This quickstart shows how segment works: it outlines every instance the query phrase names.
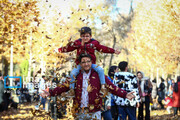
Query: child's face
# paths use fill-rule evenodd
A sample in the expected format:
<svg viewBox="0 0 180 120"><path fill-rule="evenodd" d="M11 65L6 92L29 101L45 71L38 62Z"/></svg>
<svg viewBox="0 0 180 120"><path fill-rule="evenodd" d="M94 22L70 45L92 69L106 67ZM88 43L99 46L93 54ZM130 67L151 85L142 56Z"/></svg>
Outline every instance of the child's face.
<svg viewBox="0 0 180 120"><path fill-rule="evenodd" d="M91 35L88 33L84 33L86 34L83 34L80 36L82 40L85 44L87 42L91 39Z"/></svg>

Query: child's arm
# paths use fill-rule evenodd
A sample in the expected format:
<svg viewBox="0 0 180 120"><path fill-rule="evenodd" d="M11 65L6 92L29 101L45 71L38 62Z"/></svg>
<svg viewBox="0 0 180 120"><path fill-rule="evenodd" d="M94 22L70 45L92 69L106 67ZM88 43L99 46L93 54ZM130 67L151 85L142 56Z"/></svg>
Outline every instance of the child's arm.
<svg viewBox="0 0 180 120"><path fill-rule="evenodd" d="M169 100L165 99L164 104L168 105L167 104L171 101Z"/></svg>
<svg viewBox="0 0 180 120"><path fill-rule="evenodd" d="M97 41L96 40L95 44L94 44L97 51L105 53L111 53L120 54L120 51L118 50L116 50L112 48L102 45Z"/></svg>
<svg viewBox="0 0 180 120"><path fill-rule="evenodd" d="M78 44L76 40L75 42L70 42L64 47L58 48L58 52L62 52L62 53L66 52L70 52L73 51L78 48Z"/></svg>

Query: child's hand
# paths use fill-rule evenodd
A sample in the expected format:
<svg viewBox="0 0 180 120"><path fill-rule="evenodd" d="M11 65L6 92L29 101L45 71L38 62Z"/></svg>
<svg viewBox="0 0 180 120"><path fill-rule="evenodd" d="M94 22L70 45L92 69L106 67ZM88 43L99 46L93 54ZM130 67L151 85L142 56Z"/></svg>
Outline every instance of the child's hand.
<svg viewBox="0 0 180 120"><path fill-rule="evenodd" d="M59 53L58 48L57 48L53 50L53 52L58 53L58 51Z"/></svg>
<svg viewBox="0 0 180 120"><path fill-rule="evenodd" d="M120 54L122 52L119 50L115 50L115 54Z"/></svg>

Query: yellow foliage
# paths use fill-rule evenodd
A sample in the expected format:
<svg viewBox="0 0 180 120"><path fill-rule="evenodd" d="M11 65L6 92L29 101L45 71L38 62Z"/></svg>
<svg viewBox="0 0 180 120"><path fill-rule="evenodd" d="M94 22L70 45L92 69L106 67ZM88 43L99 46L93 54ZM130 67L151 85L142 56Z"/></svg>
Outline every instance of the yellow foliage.
<svg viewBox="0 0 180 120"><path fill-rule="evenodd" d="M130 53L129 58L131 63L134 63L135 66L137 66L138 70L142 70L150 72L152 70L150 69L156 70L156 68L161 68L161 72L168 73L173 73L177 67L177 63L180 62L179 58L180 54L180 43L179 36L180 32L179 25L180 21L178 15L180 11L180 4L178 1L174 0L153 0L144 2L143 0L138 3L136 10L135 8L135 15L132 24L132 32L128 34L128 39L126 39L125 45L127 49L128 49ZM174 67L169 67L172 66Z"/></svg>

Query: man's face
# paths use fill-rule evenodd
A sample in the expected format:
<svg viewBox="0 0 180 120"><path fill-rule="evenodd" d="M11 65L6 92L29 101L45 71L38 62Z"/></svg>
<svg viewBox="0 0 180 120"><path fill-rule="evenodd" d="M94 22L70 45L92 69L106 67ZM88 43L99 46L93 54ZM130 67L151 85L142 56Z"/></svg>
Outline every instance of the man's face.
<svg viewBox="0 0 180 120"><path fill-rule="evenodd" d="M84 33L86 34L83 34L80 36L82 40L85 44L87 42L91 39L91 35L88 33Z"/></svg>
<svg viewBox="0 0 180 120"><path fill-rule="evenodd" d="M91 59L88 57L84 57L81 59L81 63L80 63L83 70L85 71L89 71L91 67L92 63Z"/></svg>

